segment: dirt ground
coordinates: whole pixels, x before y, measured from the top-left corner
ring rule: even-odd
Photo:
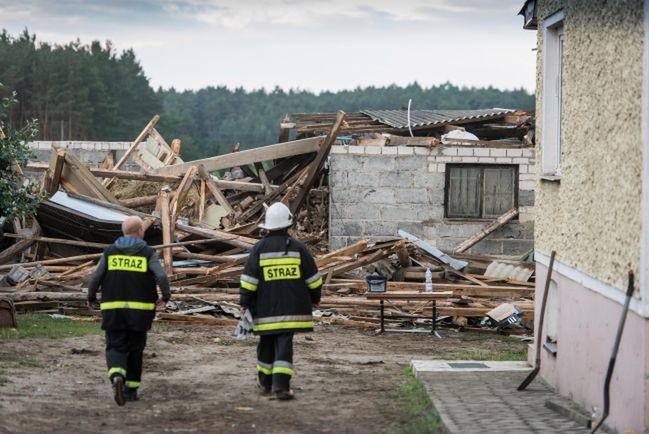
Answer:
[[[139,401],[119,407],[114,403],[110,386],[106,378],[102,336],[95,335],[58,340],[48,339],[25,339],[0,342],[0,361],[14,359],[29,361],[5,370],[6,383],[0,385],[0,433],[122,433],[126,432],[183,433],[231,432],[236,433],[370,433],[395,432],[404,422],[397,391],[406,378],[402,372],[412,358],[442,358],[446,355],[478,350],[501,351],[517,350],[526,344],[481,335],[461,334],[446,330],[439,339],[427,335],[400,334],[376,335],[372,332],[333,326],[316,326],[316,333],[295,335],[295,375],[292,385],[297,397],[294,401],[280,402],[257,395],[255,384],[256,339],[236,341],[231,327],[171,325],[163,324],[150,333],[145,355],[145,365]]]

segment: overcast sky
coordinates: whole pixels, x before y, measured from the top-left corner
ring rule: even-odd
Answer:
[[[21,0],[0,0],[0,26],[15,36],[26,27],[42,41],[65,43],[78,38],[84,43],[110,40],[118,50],[133,48],[153,86],[174,87],[179,90],[221,85],[250,88],[297,88],[315,91],[347,89],[362,86],[404,85],[416,81],[425,86],[435,85],[448,81],[458,85],[475,86],[493,86],[504,89],[523,88],[534,91],[535,69],[535,32],[522,29],[522,17],[516,15],[524,2],[520,0],[208,0]]]

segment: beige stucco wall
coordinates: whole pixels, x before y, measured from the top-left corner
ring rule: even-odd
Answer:
[[[642,159],[641,116],[643,37],[643,0],[577,0],[565,1],[539,1],[537,80],[537,173],[542,174],[543,76],[543,19],[563,7],[564,13],[564,74],[562,130],[561,182],[538,181],[535,232],[535,247],[545,253],[556,250],[558,260],[619,288],[625,288],[627,269],[632,268],[637,274],[640,258],[641,215],[641,165]]]

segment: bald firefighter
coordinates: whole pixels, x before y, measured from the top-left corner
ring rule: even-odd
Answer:
[[[169,282],[162,266],[153,249],[143,240],[145,231],[142,219],[132,215],[124,220],[122,227],[123,236],[106,248],[90,280],[88,291],[89,306],[95,303],[97,290],[101,287],[102,296],[100,306],[102,314],[102,327],[106,336],[106,361],[116,403],[121,406],[127,401],[138,400],[137,391],[141,380],[143,351],[146,344],[147,333],[155,316],[156,306],[161,309],[165,307],[170,298]],[[157,299],[156,282],[162,293],[162,302]]]
[[[321,295],[322,280],[314,260],[304,244],[291,238],[287,232],[292,223],[292,217],[288,208],[283,203],[275,203],[268,208],[262,227],[270,232],[255,245],[251,252],[240,280],[240,302],[242,313],[249,309],[253,318],[253,332],[260,336],[257,351],[257,368],[258,372],[257,385],[263,395],[271,395],[281,400],[293,399],[294,395],[290,387],[290,382],[293,375],[293,335],[297,332],[313,332],[312,307],[318,305]]]

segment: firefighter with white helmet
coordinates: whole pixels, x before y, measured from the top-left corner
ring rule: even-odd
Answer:
[[[320,303],[322,280],[314,260],[304,244],[290,237],[288,230],[293,224],[292,216],[287,206],[280,202],[272,204],[267,210],[264,223],[259,226],[269,231],[252,249],[240,280],[240,303],[243,313],[248,308],[253,316],[253,332],[260,336],[257,352],[257,367],[258,373],[257,384],[262,394],[275,396],[279,400],[293,399],[293,393],[290,387],[290,381],[293,375],[293,334],[297,332],[308,332],[313,331],[312,307]]]

